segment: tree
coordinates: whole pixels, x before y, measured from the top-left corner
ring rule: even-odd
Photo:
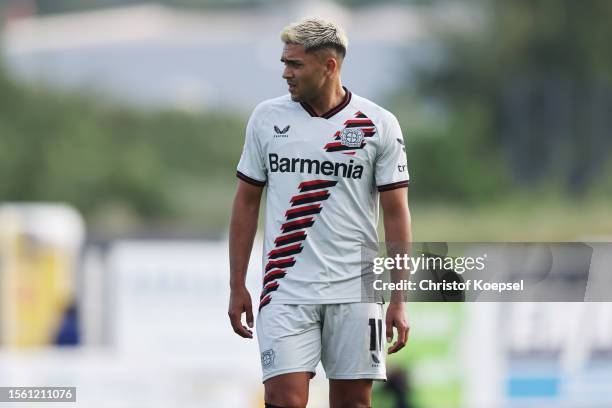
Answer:
[[[534,185],[559,179],[573,195],[582,195],[590,185],[598,182],[599,175],[605,171],[612,147],[609,136],[612,132],[612,51],[606,41],[612,37],[612,27],[609,23],[612,12],[612,3],[605,0],[582,2],[570,0],[546,0],[488,1],[465,1],[465,7],[482,14],[483,19],[469,30],[458,33],[439,30],[443,52],[439,69],[423,71],[420,76],[420,97],[433,97],[442,107],[454,131],[453,136],[475,149],[489,149],[489,154],[500,154],[510,166],[514,180],[524,185]]]

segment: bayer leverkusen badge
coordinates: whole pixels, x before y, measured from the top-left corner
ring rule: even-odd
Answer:
[[[346,128],[341,131],[340,138],[341,144],[348,147],[352,147],[356,148],[360,147],[362,143],[364,138],[364,134],[362,130],[358,128]]]

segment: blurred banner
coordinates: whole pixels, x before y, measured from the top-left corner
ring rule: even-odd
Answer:
[[[604,407],[612,406],[612,394],[609,389],[612,382],[612,305],[608,303],[495,303],[466,305],[469,317],[465,330],[464,370],[466,382],[466,396],[463,406],[476,407]]]
[[[23,347],[48,345],[55,342],[66,311],[71,307],[74,300],[75,272],[76,261],[83,241],[84,225],[80,215],[70,207],[59,205],[33,204],[5,204],[0,207],[0,346]]]

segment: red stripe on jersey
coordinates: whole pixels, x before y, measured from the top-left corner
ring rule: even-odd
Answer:
[[[279,285],[279,283],[277,281],[273,281],[264,286],[264,290],[267,290],[272,288],[280,286]]]
[[[324,147],[324,149],[328,149],[334,147],[342,146],[342,143],[340,142],[329,142],[331,143],[327,143]]]
[[[262,299],[260,303],[259,310],[260,310],[270,302],[272,296],[268,295]]]
[[[301,248],[301,244],[296,244],[276,249],[272,250],[268,253],[268,257],[272,256],[277,254],[299,249]]]
[[[366,144],[365,140],[364,142],[363,140],[361,144],[359,147],[351,147],[343,145],[340,144],[340,145],[328,148],[329,149],[325,149],[329,152],[332,152],[348,150],[362,149]]]
[[[369,119],[348,119],[350,120],[346,120],[344,124],[347,125],[354,125],[369,126],[373,126],[373,122]]]
[[[293,202],[308,198],[318,197],[322,197],[328,195],[328,190],[323,190],[323,191],[301,194],[302,195],[293,196],[290,201],[290,202],[294,203]]]
[[[308,217],[306,218],[305,218],[289,222],[282,224],[281,229],[285,229],[288,227],[304,224],[306,224],[313,221],[313,217]]]
[[[334,183],[334,185],[338,182],[334,180],[319,180],[321,179],[317,180],[308,181],[300,183],[298,187],[300,190],[306,187],[309,187],[319,185],[323,185],[329,183]]]
[[[285,215],[287,216],[304,211],[310,210],[312,209],[316,209],[320,208],[320,204],[311,204],[313,205],[309,205],[292,209],[288,210],[287,210]]]
[[[357,153],[354,151],[350,152],[341,152],[344,154],[350,155],[354,155]]]
[[[265,271],[266,270],[279,265],[292,264],[296,263],[293,257],[289,257],[291,258],[285,258],[276,260],[272,260],[267,263],[265,267]],[[293,265],[288,265],[291,266]]]
[[[266,273],[263,278],[264,281],[272,277],[282,275],[285,273],[285,270],[281,269],[276,269]]]
[[[280,236],[276,238],[274,242],[277,243],[281,241],[288,240],[293,238],[302,237],[303,235],[304,239],[306,235],[304,231],[299,231],[297,232],[296,232],[285,235]]]

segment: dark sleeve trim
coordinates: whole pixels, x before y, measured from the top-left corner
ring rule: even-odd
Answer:
[[[377,186],[378,191],[380,192],[392,190],[394,189],[408,187],[409,185],[409,180],[403,180],[405,181],[401,181],[383,185],[379,186]]]
[[[262,187],[266,185],[266,181],[261,181],[251,178],[237,170],[236,175],[239,179],[240,179],[250,184],[257,186]]]

